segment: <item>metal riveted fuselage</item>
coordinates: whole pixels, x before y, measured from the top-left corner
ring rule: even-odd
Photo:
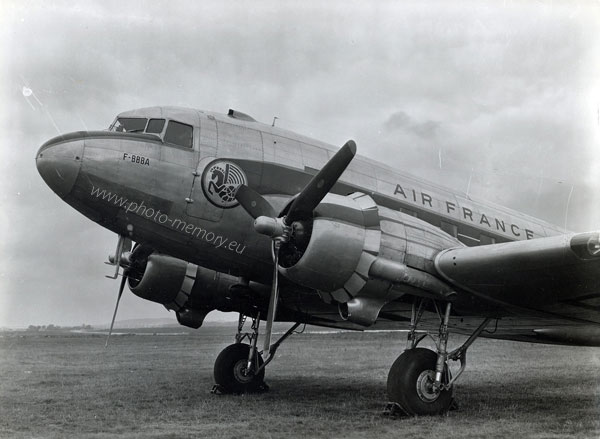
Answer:
[[[36,157],[38,170],[48,185],[66,202],[94,221],[110,230],[151,246],[156,250],[207,268],[266,283],[270,282],[272,266],[270,239],[254,232],[252,219],[232,197],[231,188],[242,182],[263,194],[275,208],[281,211],[291,198],[300,191],[333,154],[332,147],[321,142],[252,121],[189,109],[169,107],[152,107],[123,113],[118,117],[160,118],[185,124],[193,128],[192,143],[186,147],[167,141],[164,134],[129,133],[110,131],[76,132],[54,138],[42,145]],[[418,235],[428,223],[456,236],[471,236],[480,243],[509,241],[551,235],[559,232],[550,225],[510,210],[481,204],[436,186],[425,183],[362,157],[356,157],[331,192],[344,195],[357,191],[369,194],[380,207],[380,217],[386,240],[380,256],[426,270],[421,261],[430,261],[440,248],[410,239],[410,233]],[[414,214],[424,221],[411,221]],[[413,242],[411,249],[406,248],[406,242]]]

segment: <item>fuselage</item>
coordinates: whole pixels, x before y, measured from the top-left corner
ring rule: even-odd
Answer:
[[[268,290],[273,270],[271,239],[255,232],[252,218],[235,200],[235,188],[243,184],[261,194],[280,213],[335,153],[336,148],[316,140],[258,122],[246,115],[230,110],[228,115],[174,107],[151,107],[121,113],[108,130],[77,132],[56,137],[43,144],[35,157],[38,171],[53,191],[74,208],[103,227],[162,253],[192,264],[239,278],[243,285],[252,280]],[[356,156],[330,192],[337,195],[364,194],[377,205],[380,234],[376,244],[379,257],[437,276],[433,263],[435,256],[444,249],[540,238],[564,234],[564,230],[546,222],[488,202],[476,201],[461,193],[441,187],[361,156]],[[470,294],[460,294],[454,307],[459,313],[454,323],[461,327],[464,318],[520,316],[548,319],[574,318],[587,321],[590,317],[581,315],[581,306],[571,309],[546,301],[543,294],[536,296],[534,307],[513,306],[521,302],[510,295],[479,299]],[[365,328],[347,321],[339,312],[338,304],[348,299],[290,282],[282,287],[282,319],[357,329]],[[364,291],[365,297],[388,295],[379,316],[396,325],[410,316],[412,290],[392,290],[392,285],[370,280]],[[332,261],[323,260],[322,264],[328,271]],[[260,293],[259,302],[264,303],[267,297]],[[343,254],[334,254],[333,258],[345,258]],[[510,334],[503,337],[518,339]]]
[[[42,145],[37,156],[38,168],[47,182],[65,201],[97,223],[115,232],[152,245],[159,250],[206,267],[258,280],[268,278],[270,264],[270,240],[253,232],[251,219],[237,204],[211,200],[206,194],[211,183],[206,175],[208,167],[222,160],[237,164],[247,178],[247,184],[266,196],[276,206],[282,208],[326,162],[335,151],[334,147],[294,133],[259,123],[240,113],[224,115],[196,110],[170,107],[152,107],[121,113],[119,119],[165,120],[164,125],[158,133],[152,134],[111,131],[81,132],[55,138]],[[549,236],[564,232],[558,227],[508,209],[470,199],[466,196],[424,181],[361,156],[357,156],[331,192],[343,195],[357,191],[369,194],[380,205],[419,218],[470,245],[476,245]],[[165,140],[167,127],[172,121],[189,128],[191,135],[178,143],[172,134]],[[63,161],[68,158],[68,167]],[[56,169],[57,160],[62,160]]]

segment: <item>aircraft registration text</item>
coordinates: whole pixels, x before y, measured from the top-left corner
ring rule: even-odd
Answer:
[[[149,158],[148,158],[134,154],[123,153],[123,160],[138,164],[149,166],[150,166]]]

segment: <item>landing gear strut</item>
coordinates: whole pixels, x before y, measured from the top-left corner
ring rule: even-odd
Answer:
[[[236,343],[228,346],[220,353],[215,362],[214,371],[215,386],[213,388],[213,393],[254,393],[268,390],[268,386],[264,381],[265,369],[266,365],[271,362],[279,346],[286,339],[297,329],[300,323],[296,323],[282,336],[273,344],[266,348],[266,360],[262,358],[263,351],[259,352],[256,348],[259,333],[260,313],[258,313],[256,318],[252,318],[251,332],[242,333],[247,316],[240,314],[237,333],[235,337]],[[266,331],[270,337],[270,326]],[[249,344],[242,343],[247,338]]]
[[[461,347],[451,352],[447,353],[447,344],[449,333],[448,327],[451,310],[451,303],[446,303],[444,313],[441,313],[437,303],[432,302],[440,318],[440,325],[437,339],[427,333],[417,335],[416,329],[424,311],[425,299],[418,299],[413,304],[410,328],[407,339],[407,348],[396,360],[393,364],[388,375],[387,386],[388,399],[392,402],[388,403],[388,411],[398,410],[409,415],[431,415],[444,414],[449,410],[453,400],[453,384],[466,368],[466,352],[468,348],[483,331],[492,318],[486,318]],[[436,347],[435,351],[416,346],[427,336],[432,338]],[[460,361],[460,368],[456,375],[452,377],[447,360]]]

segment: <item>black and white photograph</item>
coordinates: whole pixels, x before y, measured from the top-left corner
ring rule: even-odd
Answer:
[[[45,438],[600,438],[600,1],[504,0],[349,1],[35,0],[1,0],[0,5],[0,329],[0,438]]]

